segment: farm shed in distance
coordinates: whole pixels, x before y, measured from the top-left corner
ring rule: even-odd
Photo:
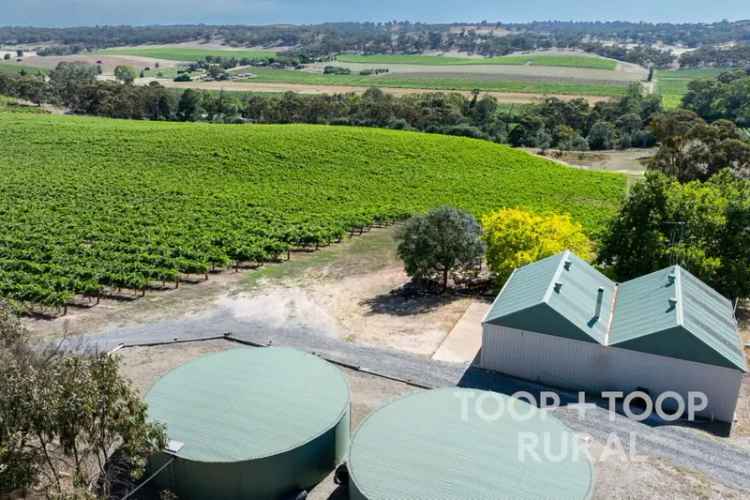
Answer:
[[[480,363],[483,368],[542,383],[574,390],[629,392],[644,388],[655,398],[667,391],[675,391],[687,400],[689,392],[702,392],[708,397],[708,406],[698,416],[732,423],[742,380],[747,368],[731,303],[678,265],[617,285],[577,256],[567,251],[515,270],[506,283],[484,320]]]
[[[583,500],[590,498],[593,488],[593,469],[586,453],[573,452],[575,435],[555,417],[521,400],[500,394],[469,389],[445,388],[413,393],[386,406],[366,418],[353,437],[348,462],[350,478],[349,495],[350,500],[391,500],[398,499],[421,500],[452,499],[490,500],[505,499],[524,500],[551,499]],[[536,440],[537,446],[523,444]]]
[[[350,396],[348,384],[338,368],[312,355],[286,348],[237,348],[217,354],[207,355],[173,370],[159,381],[147,395],[150,419],[166,424],[171,451],[156,456],[149,465],[150,473],[166,467],[155,479],[158,488],[171,490],[181,499],[242,499],[276,500],[310,488],[322,480],[344,459],[350,437]]]

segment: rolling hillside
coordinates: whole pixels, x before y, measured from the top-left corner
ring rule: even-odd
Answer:
[[[398,219],[441,204],[457,205],[478,215],[498,207],[513,206],[569,212],[592,232],[612,216],[625,190],[624,176],[570,169],[487,141],[386,130],[311,126],[267,126],[160,123],[0,112],[0,140],[5,145],[0,166],[0,294],[24,303],[62,306],[76,295],[96,296],[106,289],[144,289],[158,282],[174,282],[183,274],[202,274],[240,262],[260,262],[283,256],[288,248],[322,246],[372,222]]]

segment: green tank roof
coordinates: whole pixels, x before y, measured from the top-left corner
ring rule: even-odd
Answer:
[[[220,463],[248,461],[280,454],[305,444],[335,427],[347,413],[350,405],[349,388],[343,374],[334,366],[312,355],[286,348],[238,348],[197,359],[174,370],[160,380],[146,396],[150,419],[166,424],[169,439],[184,443],[184,447],[176,454],[179,458],[197,462]]]
[[[590,498],[593,485],[593,469],[585,454],[560,454],[564,442],[571,446],[573,436],[567,427],[554,417],[524,402],[504,395],[468,389],[448,388],[415,393],[397,401],[369,416],[362,424],[352,439],[348,463],[350,475],[350,499],[355,500],[389,500],[398,499],[421,500],[493,500],[509,498],[516,500],[554,498],[571,500]],[[558,455],[546,457],[541,444],[537,450],[541,460],[537,461],[528,453],[525,460],[519,460],[519,437],[520,433],[532,433],[542,443],[549,438],[549,450]],[[483,407],[493,418],[486,418],[474,403],[480,397],[484,399]],[[500,418],[495,414],[501,400],[507,409]],[[471,402],[465,407],[462,397]],[[529,416],[513,419],[512,415]]]

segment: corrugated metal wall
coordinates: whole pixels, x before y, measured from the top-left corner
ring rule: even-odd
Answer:
[[[215,463],[195,462],[179,458],[156,477],[155,482],[159,490],[168,490],[176,494],[181,500],[200,499],[245,500],[281,500],[293,493],[309,489],[321,481],[344,460],[350,442],[350,406],[336,426],[305,444],[277,455],[250,461],[230,463]],[[163,453],[152,459],[149,470],[156,470],[171,458]]]
[[[665,391],[674,391],[687,398],[689,392],[703,392],[708,396],[709,407],[698,415],[730,423],[733,419],[743,375],[740,371],[730,369],[583,342],[493,325],[485,324],[480,361],[481,367],[510,375],[559,387],[596,392],[607,390],[629,392],[641,387],[647,388],[654,398]]]

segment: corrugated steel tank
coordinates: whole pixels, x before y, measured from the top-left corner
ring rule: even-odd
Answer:
[[[158,488],[171,490],[181,499],[237,499],[276,500],[312,487],[323,479],[345,458],[350,436],[350,391],[343,373],[331,364],[312,355],[286,348],[238,348],[199,358],[174,370],[161,379],[146,396],[150,418],[165,424],[173,448],[181,448],[173,454],[163,453],[152,459],[149,468],[150,474],[175,458],[155,479]]]
[[[394,402],[371,415],[363,422],[353,437],[348,458],[350,500],[391,500],[398,499],[421,500],[452,499],[493,500],[504,499],[525,500],[552,499],[580,500],[590,498],[593,488],[593,468],[585,453],[579,453],[573,449],[575,436],[564,424],[546,412],[517,399],[500,394],[468,389],[448,388],[414,393]],[[525,446],[535,440],[538,446]]]

